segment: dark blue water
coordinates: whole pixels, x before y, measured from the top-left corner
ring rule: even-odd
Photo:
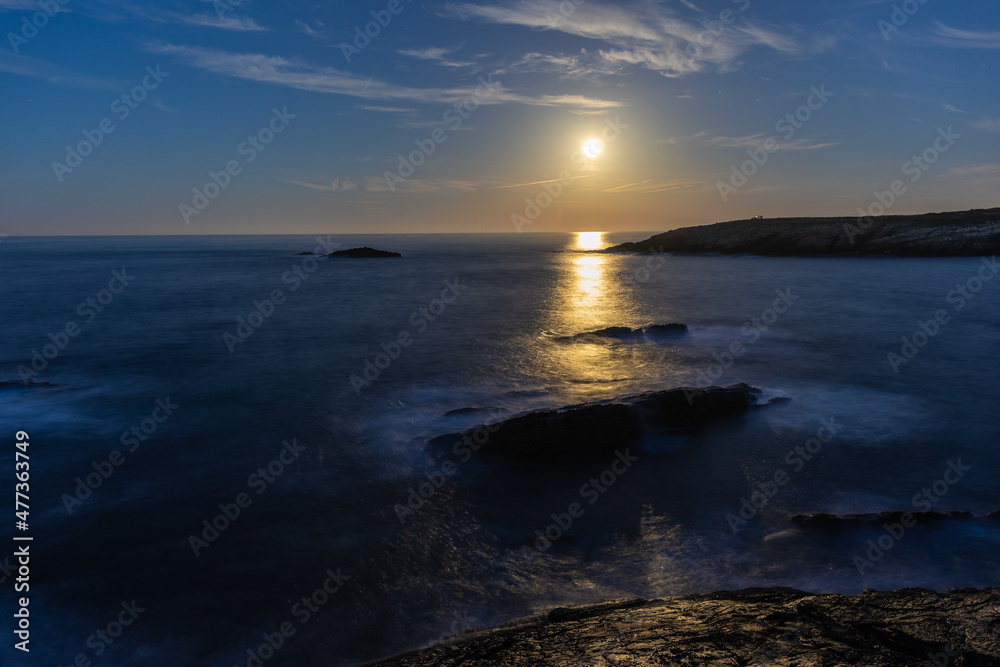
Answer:
[[[859,568],[857,560],[884,531],[880,526],[798,531],[789,515],[924,509],[988,512],[999,508],[1000,280],[987,282],[961,307],[948,293],[978,274],[980,259],[803,259],[583,255],[579,248],[642,238],[645,234],[613,234],[598,238],[552,235],[330,237],[342,248],[368,244],[404,253],[399,260],[331,260],[317,263],[296,253],[316,247],[315,236],[7,239],[0,245],[3,337],[0,343],[0,381],[15,382],[54,334],[50,360],[36,359],[38,385],[0,387],[4,483],[13,487],[14,432],[31,434],[31,654],[27,665],[71,664],[79,653],[96,665],[245,665],[270,632],[290,631],[277,651],[263,650],[264,665],[351,665],[422,645],[467,627],[496,623],[550,606],[632,595],[647,597],[774,584],[848,593],[867,588],[997,586],[998,521],[928,522],[909,529],[878,561]],[[629,451],[638,460],[601,493],[582,494],[581,486],[610,466],[612,458],[492,467],[474,456],[428,454],[425,440],[507,414],[710,381],[720,385],[744,381],[786,400],[696,433],[659,438]],[[687,322],[691,333],[679,338],[561,342],[557,338],[602,327]],[[529,557],[523,549],[575,501],[585,513],[543,553]],[[896,373],[887,358],[940,309],[948,319]],[[761,510],[731,530],[742,503],[781,472],[788,477]],[[415,512],[401,512],[412,489],[440,476],[447,460],[456,472]],[[837,433],[808,459],[792,452],[815,436],[826,419]],[[14,520],[10,506],[0,529],[0,565],[9,568]],[[76,487],[102,467],[116,449],[119,463],[95,490]],[[216,535],[203,526],[240,500],[247,506]],[[14,610],[13,580],[4,568],[0,603]],[[5,620],[2,656],[19,658]],[[443,416],[465,406],[508,411]],[[102,294],[117,270],[129,284]],[[60,338],[68,323],[80,327],[75,337]],[[935,501],[914,500],[927,487]],[[121,610],[136,601],[135,620]]]

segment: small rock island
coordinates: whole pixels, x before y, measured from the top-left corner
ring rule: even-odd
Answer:
[[[333,252],[325,256],[328,257],[366,258],[398,258],[403,256],[400,253],[375,249],[365,246],[366,247],[355,248]]]

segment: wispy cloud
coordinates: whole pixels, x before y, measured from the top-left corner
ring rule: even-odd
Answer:
[[[526,98],[532,100],[529,102],[524,102],[538,106],[549,106],[553,107],[562,106],[589,109],[610,109],[622,106],[621,102],[595,99],[580,95],[563,94],[561,95],[544,95],[538,98]]]
[[[448,179],[436,181],[413,179],[408,179],[400,183],[394,183],[394,192],[427,193],[446,191],[465,191],[470,192],[479,189],[479,184],[474,182],[456,179]],[[367,177],[364,186],[365,190],[371,192],[389,192],[390,188],[385,178],[375,177]]]
[[[329,184],[317,184],[290,179],[281,179],[287,183],[292,184],[311,189],[327,191],[351,191],[357,189],[357,184],[347,179],[336,179]]]
[[[605,40],[617,38],[656,40],[660,35],[654,27],[642,21],[641,17],[623,7],[612,5],[585,4],[578,7],[568,16],[562,16],[558,0],[539,0],[531,3],[501,3],[493,5],[477,5],[466,3],[451,3],[446,6],[447,11],[460,19],[475,19],[494,23],[524,26],[539,30],[556,30],[590,38]]]
[[[963,30],[950,27],[936,21],[934,42],[941,45],[958,48],[995,49],[1000,49],[1000,32],[994,31],[981,31]]]
[[[963,167],[957,167],[950,169],[947,173],[950,175],[965,177],[990,177],[995,178],[1000,177],[1000,164],[981,164],[977,165],[971,165]]]
[[[421,49],[401,49],[396,52],[402,55],[418,59],[432,61],[440,65],[447,67],[458,68],[474,66],[476,62],[472,60],[461,60],[448,57],[455,52],[461,47],[456,46],[454,47],[429,47]]]
[[[373,100],[406,100],[424,103],[445,104],[458,102],[467,97],[479,84],[475,82],[469,88],[455,89],[415,88],[377,80],[330,67],[315,66],[296,60],[256,53],[233,53],[212,49],[163,43],[148,43],[145,48],[151,52],[175,57],[190,66],[221,75],[315,92],[347,95]],[[516,103],[535,106],[564,107],[571,109],[608,109],[621,106],[620,102],[570,94],[558,94],[530,96],[510,92],[497,82],[495,91],[480,98],[480,104]]]
[[[222,16],[207,14],[201,14],[187,15],[169,12],[163,15],[164,19],[180,23],[202,27],[209,27],[238,32],[261,32],[269,30],[257,24],[252,18],[244,16]]]
[[[970,123],[971,126],[989,132],[1000,133],[1000,118],[996,118],[988,116],[984,116],[976,121]]]
[[[815,143],[803,138],[795,139],[791,141],[777,141],[771,135],[759,134],[741,137],[732,137],[720,136],[714,137],[706,142],[708,145],[730,148],[744,148],[765,149],[765,144],[772,140],[776,141],[776,149],[772,144],[772,149],[787,152],[815,150],[839,145],[840,142]]]
[[[663,184],[660,186],[655,185],[647,186],[639,192],[649,194],[668,191],[681,190],[687,190],[702,187],[705,185],[701,183],[689,183],[675,184],[671,183],[669,184]]]
[[[834,38],[826,36],[811,36],[808,40],[794,37],[800,31],[794,28],[776,29],[739,15],[732,24],[712,36],[700,22],[680,17],[677,12],[661,3],[641,2],[620,5],[584,3],[567,15],[560,9],[564,3],[557,0],[537,0],[530,3],[507,3],[495,5],[479,5],[467,3],[451,3],[446,6],[446,12],[461,19],[522,26],[538,30],[552,30],[600,41],[608,48],[598,51],[605,63],[613,66],[636,65],[673,77],[699,72],[713,67],[723,72],[734,69],[740,57],[751,48],[764,46],[789,56],[801,56],[821,52],[833,46]],[[702,19],[703,14],[689,3],[684,3]]]
[[[555,179],[543,180],[524,183],[496,186],[490,189],[505,189],[523,187],[532,186],[550,183],[566,179]],[[590,177],[588,175],[582,175],[578,176],[570,177],[569,180],[573,180]]]
[[[646,180],[638,182],[631,183],[610,188],[604,190],[604,192],[614,192],[638,186],[641,186],[650,182],[652,179],[646,179]]]
[[[37,0],[0,0],[0,11],[21,10],[38,10],[39,6]],[[55,11],[67,11],[69,10],[61,6],[57,6]]]
[[[989,192],[995,192],[1000,183],[1000,164],[994,163],[985,163],[952,168],[944,173],[944,177],[950,181],[954,187],[972,187]]]
[[[179,111],[168,106],[161,100],[157,99],[153,100],[152,104],[154,107],[166,112],[174,114],[179,113]]]
[[[0,48],[0,72],[44,80],[51,83],[87,89],[119,91],[125,84],[111,80],[87,75],[72,71],[45,61],[22,55],[17,55]]]
[[[578,54],[547,54],[536,52],[527,53],[519,59],[494,71],[498,75],[510,73],[551,73],[566,78],[584,78],[621,72],[621,66],[610,62],[599,54],[583,50]]]
[[[693,141],[701,139],[710,135],[709,131],[702,131],[692,135],[682,136],[665,137],[654,141],[654,145],[676,145],[688,141]]]
[[[692,181],[657,181],[653,179],[648,179],[643,181],[626,184],[603,190],[603,192],[616,193],[643,194],[649,194],[668,191],[681,190],[703,187],[703,183]]]
[[[255,20],[244,14],[227,14],[223,12],[212,11],[191,13],[176,11],[160,6],[155,3],[138,3],[131,0],[119,0],[115,2],[107,0],[91,0],[85,3],[75,0],[71,6],[80,8],[81,12],[85,13],[98,20],[108,22],[119,22],[125,20],[141,20],[155,23],[187,25],[202,28],[213,28],[233,32],[265,32],[269,29],[260,25]]]
[[[316,26],[315,28],[305,21],[297,20],[295,22],[296,29],[310,37],[317,39],[323,39],[327,34],[321,29],[325,28],[325,24],[317,20],[312,21]]]
[[[356,108],[363,110],[375,112],[402,113],[411,113],[417,110],[413,108],[364,105],[358,105]]]

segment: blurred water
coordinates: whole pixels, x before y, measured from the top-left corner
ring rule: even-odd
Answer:
[[[940,479],[953,460],[971,467],[932,507],[981,514],[1000,508],[997,390],[1000,282],[988,282],[960,311],[946,296],[978,272],[979,259],[834,259],[608,256],[580,252],[646,235],[330,236],[342,248],[370,245],[404,253],[400,260],[330,260],[317,263],[299,254],[318,245],[310,236],[6,239],[0,246],[4,335],[0,345],[0,381],[18,381],[18,369],[71,321],[81,329],[35,379],[56,387],[0,387],[0,418],[9,439],[20,428],[32,435],[32,664],[70,664],[79,652],[104,665],[239,664],[285,621],[296,631],[265,665],[348,665],[424,644],[466,627],[500,622],[551,605],[628,595],[653,596],[775,584],[839,593],[914,585],[938,588],[997,585],[997,521],[939,522],[914,527],[862,575],[852,559],[885,532],[878,526],[796,531],[789,514],[914,509],[913,496]],[[590,506],[579,490],[613,459],[495,467],[446,453],[458,470],[426,505],[401,521],[394,507],[443,466],[421,443],[506,414],[705,382],[711,374],[718,385],[742,381],[790,399],[700,432],[650,442],[630,452],[640,459]],[[687,336],[562,343],[555,339],[604,327],[686,322]],[[897,374],[886,359],[939,308],[951,318]],[[726,517],[781,469],[790,477],[764,508],[734,534]],[[189,539],[242,492],[252,501],[196,558]],[[585,512],[545,554],[526,558],[522,550],[575,501]],[[92,495],[67,511],[65,497],[117,448],[126,460]],[[167,397],[179,407],[133,452],[120,439]],[[284,299],[244,343],[223,340],[276,289]],[[133,599],[146,611],[109,646],[91,637]],[[834,420],[838,433],[799,469],[785,454],[814,436],[824,420]],[[297,605],[338,570],[351,578],[316,611]],[[116,270],[134,278],[90,319],[86,298],[98,298]],[[292,439],[305,451],[256,478]],[[396,356],[370,385],[361,386],[367,362],[383,364]],[[4,609],[14,607],[10,578],[1,586]],[[443,416],[463,406],[502,411]],[[791,306],[771,320],[779,290]],[[11,481],[13,450],[0,467]]]

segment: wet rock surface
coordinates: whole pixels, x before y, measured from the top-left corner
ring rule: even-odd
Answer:
[[[434,437],[427,445],[432,448],[450,447],[457,441],[473,437],[483,428],[490,434],[481,451],[482,455],[529,459],[557,458],[583,454],[608,453],[637,442],[662,429],[699,427],[724,418],[738,416],[757,404],[760,391],[742,383],[726,387],[711,387],[703,389],[680,388],[631,396],[612,401],[585,404],[529,413],[464,432]]]
[[[503,666],[540,665],[563,667],[616,665],[637,667],[649,665],[742,667],[776,665],[803,667],[948,665],[957,667],[1000,665],[1000,588],[956,590],[942,593],[916,588],[884,592],[866,591],[859,595],[818,595],[787,588],[754,588],[737,591],[652,600],[627,599],[586,606],[556,609],[490,629],[470,631],[425,649],[369,664],[382,667],[451,666]]]

